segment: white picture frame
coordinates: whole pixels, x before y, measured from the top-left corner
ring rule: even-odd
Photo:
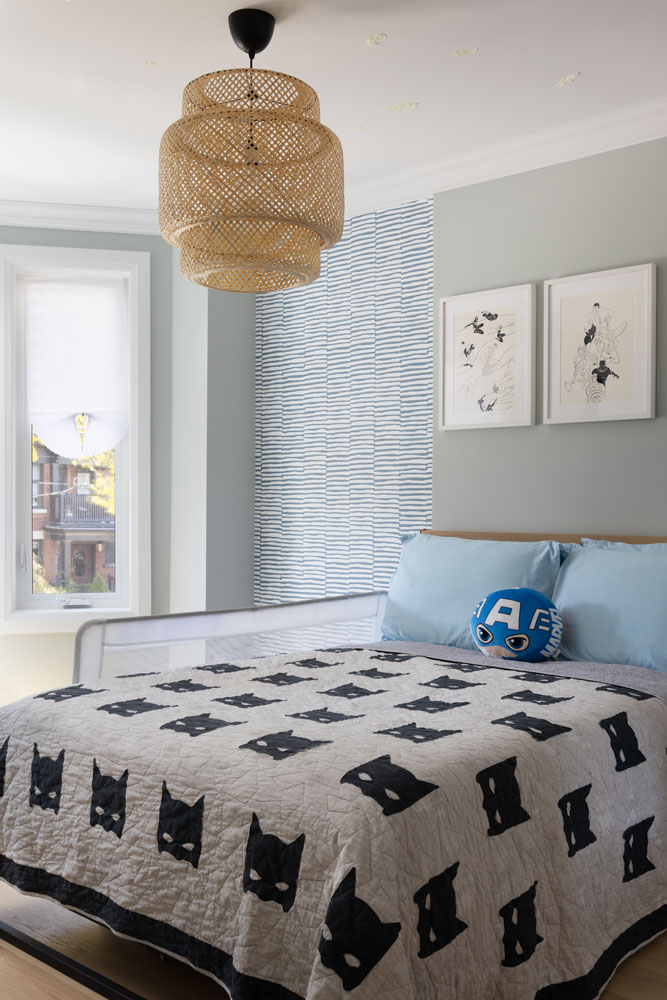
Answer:
[[[460,430],[529,426],[535,423],[535,286],[531,283],[441,298],[439,304],[440,321],[438,373],[439,430]]]
[[[544,376],[543,419],[545,424],[653,418],[655,414],[655,265],[650,263],[549,280],[544,283]]]

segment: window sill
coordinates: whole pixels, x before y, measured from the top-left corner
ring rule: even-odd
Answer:
[[[95,620],[132,617],[136,613],[133,609],[118,607],[114,608],[92,607],[93,608],[62,609],[64,608],[22,610],[13,612],[0,622],[0,635],[47,634],[65,633],[74,634],[84,623]]]

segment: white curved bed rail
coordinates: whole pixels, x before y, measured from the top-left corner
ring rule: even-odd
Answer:
[[[163,670],[215,662],[225,657],[241,659],[281,652],[320,648],[326,644],[349,645],[378,639],[386,600],[385,591],[364,594],[220,612],[202,612],[121,619],[94,620],[83,625],[76,634],[73,674],[73,683],[88,682],[130,670]]]

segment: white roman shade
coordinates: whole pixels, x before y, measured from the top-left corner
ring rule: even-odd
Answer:
[[[36,434],[49,449],[62,457],[78,459],[105,452],[118,444],[128,430],[130,405],[128,316],[126,282],[123,277],[83,277],[78,275],[70,280],[24,277],[24,306],[28,413]]]

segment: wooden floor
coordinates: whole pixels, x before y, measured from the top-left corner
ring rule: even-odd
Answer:
[[[158,953],[140,944],[117,937],[107,929],[48,900],[25,896],[0,881],[0,920],[25,934],[35,938],[148,1000],[227,1000],[227,992],[213,980],[174,958],[163,962]],[[0,940],[0,1000],[100,1000],[97,995],[19,951]]]
[[[198,1000],[226,1000],[227,993],[212,980],[176,960],[161,961],[157,953],[139,944],[116,937],[107,930],[47,900],[23,896],[7,885],[0,883],[0,920],[65,954],[148,1000],[182,1000],[196,996]],[[0,979],[2,1000],[99,1000],[98,995],[0,940]],[[667,933],[625,961],[602,995],[602,1000],[667,1000]]]
[[[664,934],[629,958],[619,969],[602,995],[603,1000],[667,1000],[667,934]]]

